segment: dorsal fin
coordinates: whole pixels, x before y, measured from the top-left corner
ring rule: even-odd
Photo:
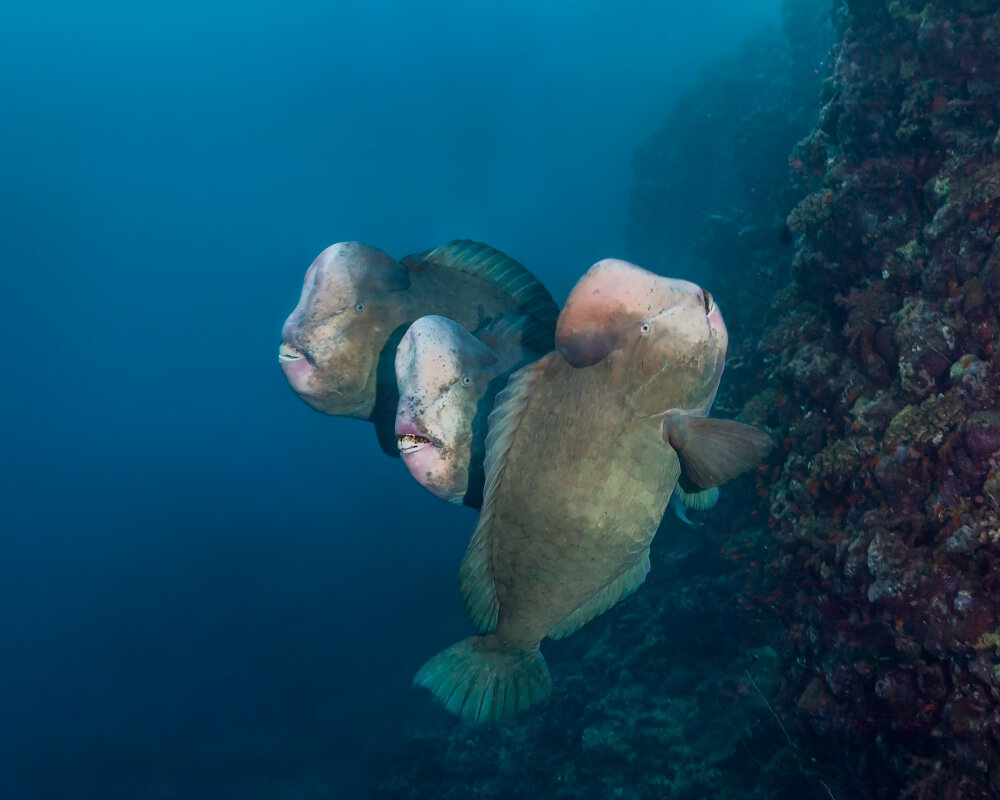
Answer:
[[[471,538],[461,565],[459,574],[462,597],[469,617],[480,633],[492,633],[496,625],[499,607],[492,571],[491,554],[491,537],[496,496],[506,465],[508,455],[524,412],[530,400],[533,388],[551,358],[559,356],[552,354],[513,373],[505,389],[497,395],[494,408],[488,419],[488,431],[484,464],[485,479],[482,508],[477,527]]]
[[[475,332],[477,338],[492,349],[496,350],[513,343],[520,343],[523,339],[526,328],[529,322],[529,318],[517,313],[508,313],[490,321]]]
[[[551,332],[546,325],[533,317],[527,317],[514,311],[492,320],[474,333],[477,338],[497,353],[512,348],[523,348],[538,353],[537,345],[547,337],[551,338]]]
[[[555,326],[559,312],[559,308],[544,285],[528,270],[521,264],[500,251],[485,244],[466,239],[456,239],[414,256],[408,256],[401,261],[404,265],[411,266],[414,261],[432,264],[477,276],[491,283],[512,299],[516,311],[537,321],[539,325],[533,330],[531,339],[524,342],[525,346],[539,353],[547,352],[553,348]]]

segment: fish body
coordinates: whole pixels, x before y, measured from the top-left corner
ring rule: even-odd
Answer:
[[[609,365],[578,369],[570,366],[559,353],[551,353],[536,364],[535,384],[505,464],[504,476],[491,497],[490,556],[498,606],[495,634],[530,651],[565,619],[603,587],[638,566],[648,570],[647,550],[680,474],[678,456],[659,439],[660,420],[640,417],[618,394],[608,391]]]
[[[447,316],[469,331],[477,331],[507,313],[516,312],[535,320],[539,340],[527,343],[539,353],[549,351],[558,308],[543,285],[519,263],[485,244],[458,239],[432,250],[397,261],[376,247],[356,242],[342,242],[326,248],[307,270],[299,302],[284,324],[278,360],[291,387],[310,407],[327,414],[373,421],[384,451],[397,457],[394,422],[398,399],[394,366],[396,346],[413,320],[432,313]]]
[[[487,417],[497,394],[505,385],[511,372],[537,359],[537,354],[523,346],[531,322],[524,316],[508,314],[475,336],[452,320],[434,314],[419,318],[409,328],[398,346],[395,365],[399,397],[396,420],[397,445],[404,463],[415,480],[439,498],[476,508],[481,508]],[[670,505],[681,520],[692,525],[686,514],[687,509],[705,510],[716,503],[718,488],[688,494],[678,485],[671,496]]]
[[[649,546],[682,472],[702,489],[717,484],[754,465],[771,447],[767,435],[737,423],[705,419],[721,379],[728,339],[724,323],[710,296],[694,284],[660,277],[625,262],[609,259],[593,266],[574,287],[555,329],[557,350],[513,374],[489,418],[483,510],[459,572],[466,609],[481,634],[441,652],[419,670],[414,683],[427,688],[453,712],[476,722],[503,719],[548,696],[552,686],[539,646],[543,638],[567,636],[640,586],[649,569]]]
[[[399,398],[395,423],[397,442],[403,461],[416,481],[436,496],[449,501],[479,508],[482,501],[483,474],[482,469],[488,415],[496,396],[513,370],[536,359],[538,354],[523,344],[531,338],[531,320],[521,315],[507,314],[474,335],[453,320],[437,315],[422,316],[410,326],[397,348],[395,367]]]

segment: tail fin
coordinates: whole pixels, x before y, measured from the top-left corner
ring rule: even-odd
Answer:
[[[426,688],[453,713],[469,721],[484,723],[506,719],[547,698],[551,692],[551,680],[544,658],[536,647],[533,651],[513,650],[505,647],[496,635],[471,637],[439,653],[422,666],[414,678],[414,686]]]

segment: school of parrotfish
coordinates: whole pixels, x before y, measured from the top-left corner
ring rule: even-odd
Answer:
[[[324,249],[307,271],[300,301],[285,323],[278,358],[290,386],[316,411],[371,421],[383,451],[402,460],[414,478],[437,497],[481,510],[459,570],[461,594],[477,635],[443,650],[422,666],[414,679],[457,715],[476,723],[503,720],[550,696],[552,682],[539,646],[544,639],[566,637],[640,587],[650,569],[649,546],[669,503],[686,522],[685,508],[705,509],[714,503],[718,486],[758,464],[772,448],[770,436],[753,426],[708,417],[725,365],[728,333],[711,294],[691,282],[659,276],[625,261],[605,258],[580,277],[561,312],[541,282],[519,263],[485,244],[456,240],[398,261],[376,248],[351,241]]]

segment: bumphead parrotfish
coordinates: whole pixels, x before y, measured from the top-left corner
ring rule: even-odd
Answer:
[[[481,508],[487,417],[512,371],[537,359],[537,355],[520,344],[528,334],[529,320],[517,315],[507,315],[474,336],[452,320],[436,315],[419,318],[409,328],[397,348],[396,375],[400,398],[396,418],[397,443],[403,460],[415,480],[439,498],[476,508]],[[692,525],[686,511],[711,509],[718,499],[719,488],[685,491],[678,482],[668,504],[685,524]]]
[[[539,646],[544,637],[564,638],[638,588],[649,570],[649,546],[681,473],[695,486],[709,489],[758,464],[771,448],[770,436],[748,425],[705,417],[720,383],[727,345],[726,327],[709,294],[690,282],[663,278],[624,261],[606,260],[595,264],[577,283],[557,321],[556,350],[513,374],[489,417],[483,508],[460,569],[461,588],[467,611],[480,634],[450,647],[427,662],[415,675],[414,685],[426,687],[452,712],[472,721],[487,722],[506,718],[549,696],[552,684]]]
[[[398,261],[374,247],[356,242],[335,243],[323,251],[308,269],[298,305],[284,323],[278,359],[290,385],[308,405],[324,413],[373,421],[383,451],[398,458],[394,425],[398,399],[394,368],[396,347],[412,321],[427,314],[445,315],[472,332],[511,312],[518,313],[538,323],[531,328],[538,338],[525,344],[539,355],[550,350],[558,308],[545,288],[524,266],[489,246],[467,240],[455,240],[433,249]]]
[[[488,417],[497,394],[515,369],[537,359],[539,354],[524,345],[524,341],[537,341],[541,334],[532,331],[533,322],[524,316],[509,313],[474,335],[453,320],[437,315],[423,316],[410,326],[397,348],[395,366],[399,397],[395,426],[398,446],[403,460],[415,480],[439,498],[479,509],[482,502],[483,474],[482,466]]]

